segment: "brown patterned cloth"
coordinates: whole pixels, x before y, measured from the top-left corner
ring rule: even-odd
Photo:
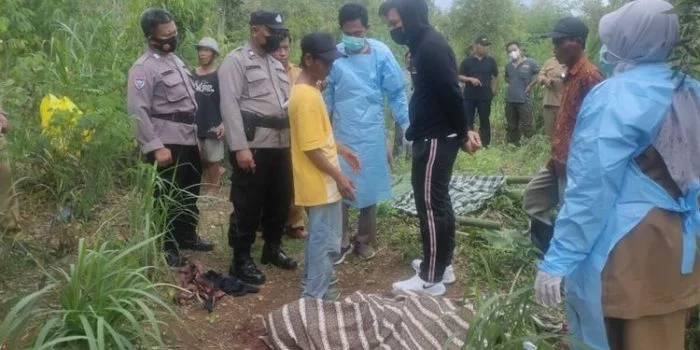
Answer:
[[[556,123],[554,137],[552,141],[551,158],[548,167],[553,171],[561,178],[566,177],[566,163],[573,132],[576,123],[576,119],[583,101],[590,90],[604,79],[596,66],[589,61],[586,57],[582,57],[573,67],[569,68],[564,79],[564,88],[558,114],[556,119]]]
[[[474,312],[470,308],[457,307],[448,299],[421,294],[409,293],[365,294],[357,292],[344,300],[337,302],[309,299],[301,299],[267,315],[263,321],[267,334],[262,338],[271,348],[280,350],[305,349],[458,349],[464,346],[464,341],[469,324],[464,320]]]

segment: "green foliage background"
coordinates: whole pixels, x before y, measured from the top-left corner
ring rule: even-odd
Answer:
[[[124,171],[140,159],[131,134],[125,107],[126,74],[132,63],[144,49],[144,41],[139,26],[139,14],[149,6],[163,6],[174,14],[183,39],[178,54],[193,66],[197,63],[194,42],[204,35],[216,37],[225,53],[245,42],[248,35],[248,14],[257,9],[277,10],[282,13],[294,37],[298,38],[311,31],[323,30],[338,34],[337,10],[346,0],[104,0],[4,0],[3,10],[0,14],[0,96],[15,128],[11,134],[10,153],[21,187],[60,204],[73,203],[79,215],[86,215],[94,202],[116,186],[128,186],[130,178]],[[529,7],[516,0],[455,0],[451,9],[443,12],[431,3],[431,18],[436,27],[447,36],[460,60],[469,53],[472,40],[478,35],[488,35],[493,42],[492,53],[502,67],[506,61],[504,46],[509,40],[519,40],[524,44],[526,53],[541,63],[553,54],[550,41],[540,38],[558,18],[573,13],[583,17],[591,28],[589,55],[596,60],[599,46],[596,30],[599,18],[626,0],[535,0]],[[81,157],[67,157],[56,150],[40,133],[38,109],[41,98],[49,93],[68,96],[85,112],[85,119],[73,130],[77,136],[85,128],[96,129],[95,138],[86,146],[76,136],[71,147],[80,151]],[[691,72],[698,62],[698,10],[695,0],[677,0],[685,23],[683,49],[679,51],[678,62]],[[400,59],[406,49],[398,47],[391,41],[386,27],[377,14],[381,0],[349,0],[364,3],[370,12],[371,36],[387,43]],[[502,137],[502,103],[498,96],[493,115],[497,138]],[[292,59],[298,61],[300,50],[293,50]]]
[[[93,285],[101,295],[126,303],[139,299],[130,294],[131,290],[150,291],[142,299],[158,302],[157,286],[141,276],[143,266],[154,266],[159,250],[154,242],[164,219],[155,214],[151,193],[156,180],[152,167],[144,181],[145,166],[138,166],[141,157],[131,134],[125,106],[127,71],[145,47],[138,20],[142,11],[151,6],[164,6],[174,14],[183,40],[177,53],[193,67],[196,63],[195,42],[204,35],[216,37],[225,53],[244,43],[248,35],[248,14],[260,9],[281,11],[295,39],[318,29],[338,34],[337,10],[344,2],[357,1],[369,7],[371,36],[388,44],[399,59],[406,50],[392,43],[385,25],[376,14],[382,0],[2,0],[0,13],[0,97],[13,125],[8,152],[19,189],[26,203],[42,203],[48,207],[29,215],[52,213],[69,204],[75,217],[86,223],[104,208],[98,204],[113,191],[127,192],[131,208],[127,228],[134,238],[124,249],[134,254],[124,255],[105,245],[91,250],[80,242],[77,260],[86,268],[64,273],[65,281],[53,280],[56,295],[64,296],[61,310],[77,310],[84,315],[65,326],[62,314],[46,309],[22,314],[23,306],[38,298],[37,294],[30,295],[17,306],[17,323],[0,325],[0,339],[25,326],[36,315],[57,315],[43,328],[47,334],[61,340],[81,334],[78,341],[90,341],[89,334],[104,335],[106,327],[114,325],[125,338],[103,339],[100,344],[161,343],[162,339],[138,333],[144,330],[118,316],[130,312],[152,319],[150,309],[110,309],[103,318],[89,316],[93,306],[66,303],[82,292],[71,285]],[[519,0],[455,0],[451,9],[443,12],[431,3],[431,22],[449,38],[459,60],[469,54],[471,43],[477,35],[488,35],[493,43],[492,54],[502,67],[506,61],[504,46],[510,39],[522,41],[527,55],[541,63],[553,54],[550,41],[541,37],[559,18],[573,13],[585,19],[591,30],[587,54],[596,62],[600,45],[596,26],[602,15],[628,1],[624,0],[534,0],[527,7]],[[458,234],[457,254],[464,255],[475,296],[485,289],[494,294],[513,284],[509,291],[513,298],[497,302],[503,295],[476,297],[480,311],[468,341],[471,348],[510,348],[532,333],[531,326],[523,326],[523,305],[528,305],[530,280],[520,278],[520,272],[532,270],[532,260],[521,235],[483,230]],[[502,98],[498,97],[493,108],[494,146],[474,158],[461,155],[455,168],[460,173],[529,175],[543,165],[550,148],[545,137],[537,137],[519,149],[503,145],[504,125]],[[39,129],[39,100],[49,93],[69,97],[86,113],[80,123],[66,134],[71,154],[62,153]],[[682,39],[673,62],[681,69],[697,76],[700,65],[700,7],[697,0],[674,0],[682,22]],[[527,225],[516,194],[500,194],[479,214],[519,229]],[[409,257],[418,254],[414,229],[402,220],[384,218],[393,232],[389,240]],[[123,290],[108,288],[104,272],[119,264]],[[512,337],[497,347],[485,345],[486,339],[500,339],[510,331]],[[83,144],[80,135],[85,128],[95,130],[91,141]],[[71,246],[82,232],[69,228]],[[16,261],[0,269],[1,275],[20,264]],[[398,162],[395,172],[408,171],[406,162]],[[9,246],[0,244],[0,257],[7,257]],[[520,317],[510,317],[511,312],[502,310],[520,310]],[[300,53],[294,49],[293,60],[297,61]],[[41,245],[44,253],[52,247]],[[541,116],[535,115],[540,126]]]

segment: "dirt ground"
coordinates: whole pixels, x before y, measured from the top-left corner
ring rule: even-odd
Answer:
[[[288,303],[298,299],[301,293],[300,278],[301,269],[294,271],[285,271],[270,267],[261,267],[267,276],[267,281],[262,287],[260,293],[237,297],[225,296],[216,306],[211,315],[199,303],[180,310],[182,323],[172,324],[169,332],[174,340],[172,349],[263,349],[267,348],[259,338],[264,332],[262,317]],[[350,256],[343,264],[336,266],[343,298],[357,291],[370,292],[390,291],[392,282],[411,276],[413,272],[408,262],[401,258],[401,254],[380,243],[375,258],[366,262]],[[231,253],[226,240],[226,233],[231,205],[227,199],[228,189],[223,187],[215,197],[200,200],[201,225],[199,234],[215,241],[217,245],[213,253],[192,253],[189,257],[200,261],[205,267],[226,274],[230,263]],[[303,240],[286,240],[284,244],[286,252],[296,258],[301,267],[303,262]],[[460,283],[456,283],[448,288],[448,297],[459,298],[462,294]],[[254,253],[258,259],[260,242],[256,243],[258,253]]]

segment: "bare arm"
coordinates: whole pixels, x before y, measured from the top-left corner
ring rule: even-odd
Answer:
[[[532,81],[527,87],[525,91],[526,91],[526,93],[531,91],[532,87],[536,85],[537,83],[537,79],[536,79]]]
[[[458,80],[463,83],[468,83],[474,86],[481,86],[482,83],[481,82],[478,78],[461,75],[458,75]]]
[[[315,149],[304,152],[311,162],[321,171],[332,177],[336,183],[339,191],[344,198],[355,201],[355,184],[343,174],[341,170],[330,163],[321,149]]]
[[[338,149],[338,154],[342,156],[351,168],[352,171],[357,174],[361,171],[361,166],[360,161],[356,154],[348,147],[340,143],[336,143],[337,151]]]
[[[304,152],[314,165],[321,171],[332,177],[337,182],[343,175],[341,170],[330,163],[327,158],[323,153],[322,149],[313,149],[315,150],[306,151]]]

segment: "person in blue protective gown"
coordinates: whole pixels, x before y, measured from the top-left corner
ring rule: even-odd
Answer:
[[[343,213],[343,236],[341,253],[335,261],[340,264],[350,252],[354,252],[362,259],[374,258],[375,252],[372,246],[376,235],[376,204],[391,197],[390,159],[391,155],[385,132],[385,98],[397,122],[406,130],[409,125],[405,83],[402,70],[389,48],[379,41],[367,38],[369,26],[367,9],[361,4],[349,3],[339,9],[339,24],[343,34],[338,49],[349,56],[336,61],[328,78],[324,93],[325,102],[330,112],[335,138],[339,145],[339,152],[354,152],[358,157],[361,164],[347,164],[341,157],[341,169],[356,185],[356,200],[345,203]],[[349,206],[359,209],[358,231],[354,238],[350,238],[348,219]]]
[[[602,59],[614,69],[612,77],[595,87],[585,99],[576,124],[567,167],[568,176],[563,205],[556,222],[553,240],[539,268],[535,284],[537,302],[552,307],[561,301],[560,285],[564,277],[567,317],[575,348],[610,349],[683,349],[687,311],[700,303],[700,267],[697,257],[697,236],[700,232],[700,215],[698,208],[700,163],[700,84],[691,77],[675,73],[666,63],[679,37],[678,16],[670,12],[672,5],[663,0],[636,0],[603,17],[599,25],[600,37],[605,46]]]

